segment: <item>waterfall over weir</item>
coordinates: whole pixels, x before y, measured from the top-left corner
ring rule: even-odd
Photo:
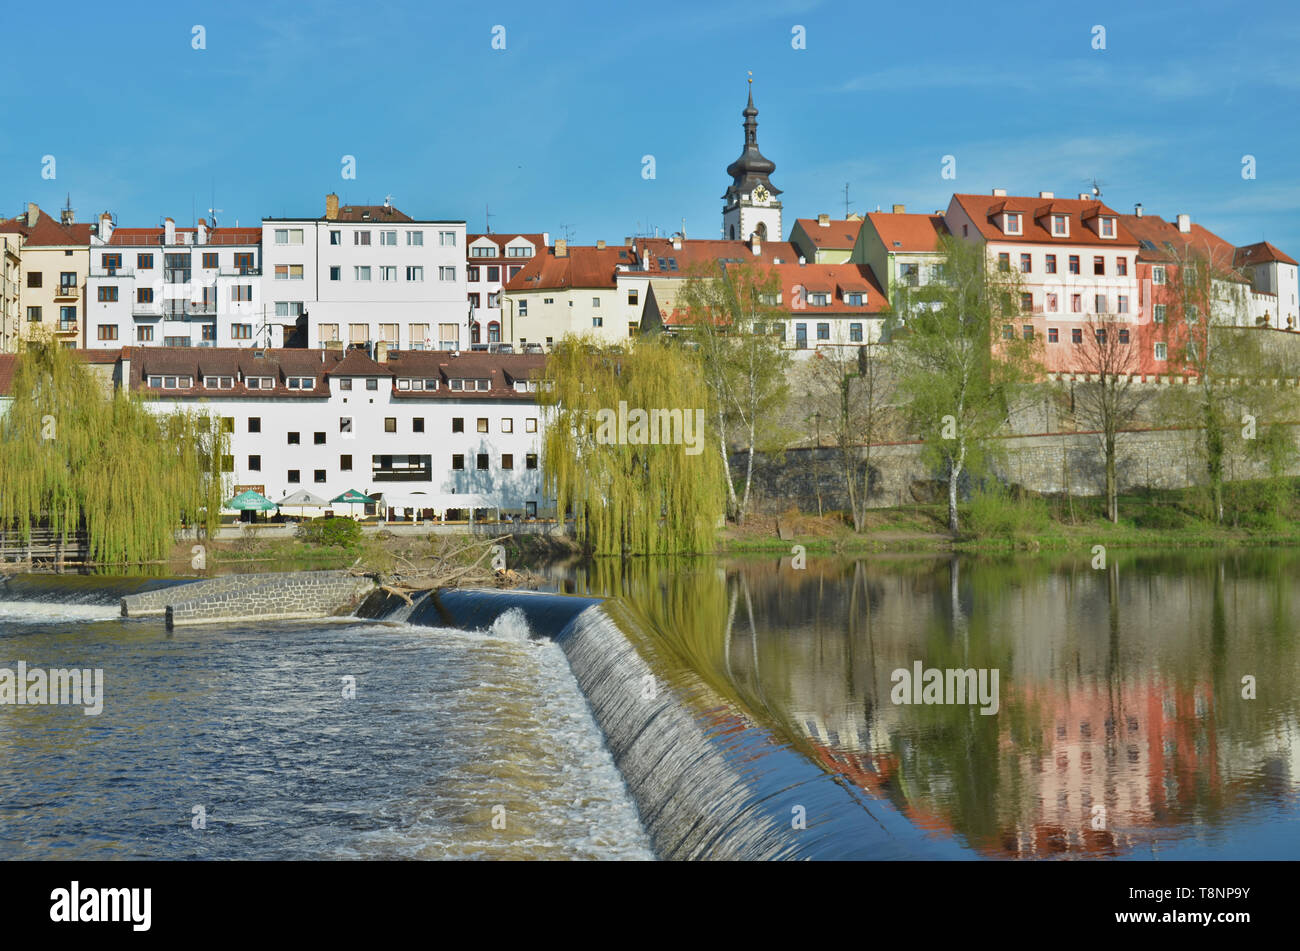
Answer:
[[[483,590],[446,590],[424,596],[411,607],[391,595],[376,593],[357,611],[359,616],[430,626],[487,630],[506,612],[522,612],[532,636],[549,638],[561,647],[635,801],[657,855],[664,859],[894,859],[966,857],[953,841],[925,836],[885,800],[871,797],[820,768],[781,737],[717,695],[695,677],[665,676],[671,665],[639,622],[617,602],[544,593]]]

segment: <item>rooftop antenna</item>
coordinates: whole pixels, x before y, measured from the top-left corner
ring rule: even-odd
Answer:
[[[485,203],[485,233],[491,234],[490,218],[494,216],[490,212],[490,205]]]
[[[563,230],[566,243],[566,245],[572,241],[572,224],[561,224],[560,227]]]
[[[392,200],[393,196],[390,194],[386,194],[384,201],[384,207],[387,211],[392,209]]]
[[[844,188],[844,194],[845,216],[846,220],[848,218],[850,211],[851,203],[849,199],[849,191],[850,187],[849,183],[845,183]]]
[[[1106,184],[1095,177],[1090,178],[1092,179],[1085,179],[1085,181],[1090,181],[1092,193],[1095,199],[1100,200],[1102,194],[1101,187]]]
[[[682,225],[681,230],[681,236],[684,241],[686,238],[686,218],[682,217],[681,221]]]
[[[215,230],[217,223],[216,215],[219,211],[223,213],[225,210],[211,207],[207,210],[210,218],[209,225],[211,229]]]

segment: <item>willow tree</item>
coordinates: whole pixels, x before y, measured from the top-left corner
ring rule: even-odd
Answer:
[[[698,353],[663,338],[641,338],[634,347],[603,347],[586,338],[564,337],[549,356],[540,398],[549,416],[541,453],[548,494],[555,498],[559,514],[572,511],[577,532],[592,553],[601,555],[696,553],[713,550],[716,530],[726,508],[719,455],[705,449],[717,435],[708,431],[706,413],[709,398]]]
[[[152,412],[138,395],[111,391],[73,352],[45,339],[30,342],[18,362],[12,385],[13,401],[0,425],[0,528],[29,541],[34,527],[48,528],[65,543],[70,536],[85,531],[91,559],[104,564],[163,559],[168,554],[178,527],[187,522],[214,532],[226,486],[221,472],[230,440],[217,421],[202,413],[175,412],[165,415]]]

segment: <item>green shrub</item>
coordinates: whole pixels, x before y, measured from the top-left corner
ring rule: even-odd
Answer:
[[[1044,532],[1050,527],[1050,514],[1047,502],[1039,497],[1024,497],[1018,500],[1013,498],[1004,488],[998,486],[976,492],[967,507],[965,524],[971,534],[981,537],[1016,537]]]
[[[1145,504],[1132,508],[1132,520],[1135,527],[1144,529],[1161,530],[1176,530],[1188,527],[1191,520],[1188,515],[1176,506],[1167,504]],[[1121,503],[1121,515],[1125,514],[1123,505]]]
[[[300,523],[296,531],[297,538],[310,544],[345,548],[354,546],[360,542],[362,534],[360,525],[353,518],[339,517],[315,519]]]

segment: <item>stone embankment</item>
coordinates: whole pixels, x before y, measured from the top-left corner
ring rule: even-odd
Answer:
[[[236,621],[302,619],[324,617],[350,611],[377,586],[374,579],[339,570],[230,575],[127,596],[122,599],[121,609],[123,617],[165,616],[167,626]]]

